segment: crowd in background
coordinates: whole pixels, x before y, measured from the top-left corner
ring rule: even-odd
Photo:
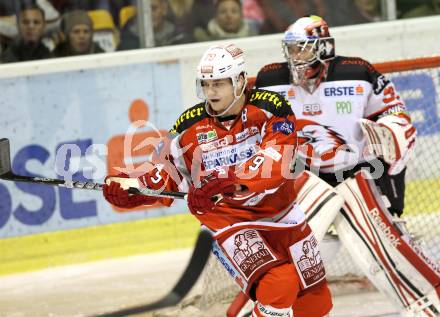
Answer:
[[[136,0],[0,0],[0,63],[4,63],[107,52],[140,48],[141,44],[139,26],[137,19]],[[311,14],[316,14],[324,17],[330,26],[337,26],[380,21],[384,19],[380,0],[151,0],[151,27],[154,39],[154,46],[160,46],[270,34],[282,32],[299,17]],[[408,18],[440,14],[440,0],[397,0],[397,10],[398,18]]]

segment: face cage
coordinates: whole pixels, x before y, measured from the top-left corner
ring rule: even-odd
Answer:
[[[237,101],[243,94],[246,88],[248,81],[247,76],[245,72],[244,72],[240,74],[232,77],[226,77],[223,79],[229,78],[231,79],[233,88],[234,99],[233,101],[225,110],[218,114],[213,113],[210,108],[209,105],[207,98],[204,93],[202,85],[202,81],[206,79],[201,79],[197,78],[196,81],[196,86],[197,94],[198,98],[199,98],[206,101],[205,104],[205,108],[207,112],[210,116],[217,117],[223,116],[226,113],[234,106]],[[245,79],[244,84],[242,89],[238,95],[236,93],[236,89],[238,85],[238,81],[241,74],[243,74]]]
[[[282,44],[284,56],[288,63],[292,76],[292,84],[302,86],[306,84],[308,79],[306,74],[309,69],[317,62],[323,63],[320,58],[319,44],[320,38],[298,42],[296,41],[283,41]],[[311,52],[313,49],[313,57],[306,61],[299,59],[294,59],[291,55],[289,51],[289,46],[297,45],[301,48],[300,52],[305,51],[309,46]]]

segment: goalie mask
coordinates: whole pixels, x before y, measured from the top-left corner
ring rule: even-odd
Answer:
[[[233,87],[233,99],[232,103],[219,113],[215,113],[210,109],[208,101],[205,104],[206,110],[209,115],[217,117],[223,115],[229,111],[243,94],[245,90],[247,82],[247,77],[245,69],[245,63],[244,54],[242,50],[233,44],[230,44],[222,46],[213,46],[206,51],[202,57],[197,67],[197,77],[196,82],[197,96],[201,99],[207,100],[207,96],[205,94],[203,88],[203,80],[230,79]],[[240,74],[244,76],[244,82],[238,93],[237,92],[239,85]]]
[[[284,55],[288,63],[291,73],[292,83],[302,87],[311,93],[314,91],[319,84],[320,79],[324,76],[324,72],[327,67],[326,62],[334,58],[335,54],[334,45],[334,38],[330,37],[327,24],[322,18],[312,15],[312,16],[300,18],[293,24],[289,26],[284,34],[282,45]]]

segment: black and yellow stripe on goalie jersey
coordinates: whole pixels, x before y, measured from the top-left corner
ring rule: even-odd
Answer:
[[[175,215],[157,218],[85,228],[61,231],[18,237],[0,239],[0,275],[4,275],[32,271],[59,266],[83,263],[162,251],[193,247],[199,231],[200,223],[190,214]]]

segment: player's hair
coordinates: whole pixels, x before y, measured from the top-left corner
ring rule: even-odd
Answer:
[[[42,15],[44,21],[45,19],[45,11],[37,4],[33,2],[24,1],[19,5],[19,9],[16,15],[18,20],[20,18],[24,11],[32,10],[36,10],[40,12]]]

